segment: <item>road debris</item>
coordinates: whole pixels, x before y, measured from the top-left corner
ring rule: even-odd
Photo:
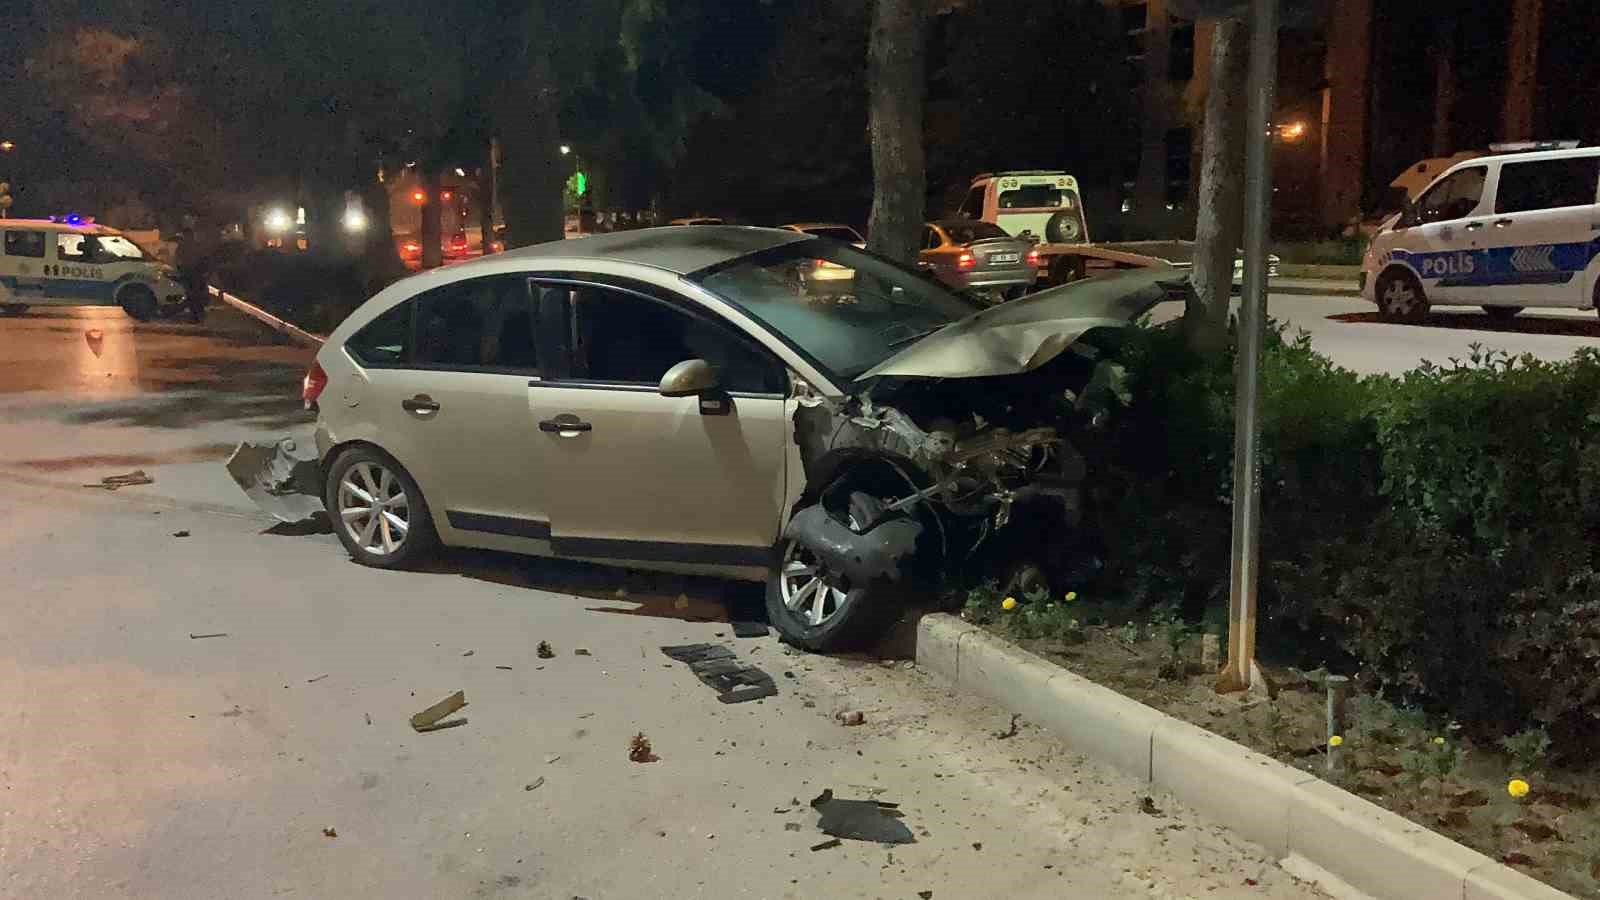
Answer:
[[[792,831],[797,832],[801,830],[801,825],[798,823],[791,822],[789,823],[785,823],[784,827],[786,831]]]
[[[1016,736],[1019,732],[1019,726],[1020,714],[1012,714],[1009,726],[1005,731],[993,733],[995,738],[1001,740],[1005,740]]]
[[[445,721],[441,720],[467,705],[463,691],[458,691],[443,700],[412,716],[410,722],[415,731],[422,733],[467,724],[467,718]]]
[[[551,659],[555,657],[554,651],[548,641],[540,641],[536,650],[536,655],[542,659]]]
[[[369,726],[373,725],[372,720],[370,713],[364,714],[366,723]]]
[[[733,632],[736,638],[759,638],[768,636],[768,627],[765,623],[752,621],[735,621],[731,623]]]
[[[818,828],[825,834],[838,838],[886,843],[915,843],[915,836],[901,820],[903,815],[898,809],[898,804],[873,800],[841,800],[834,797],[832,789],[826,789],[809,804],[819,813]]]
[[[498,670],[512,671],[514,667],[505,665],[497,665],[494,667]]]
[[[636,763],[646,763],[658,761],[659,757],[653,753],[650,740],[640,731],[630,740],[629,751],[629,759]]]
[[[530,792],[535,790],[542,786],[545,782],[545,778],[541,775],[532,782],[525,785],[524,790]]]
[[[1145,814],[1159,817],[1164,815],[1163,811],[1157,807],[1151,796],[1144,796],[1141,801],[1140,806],[1140,811]]]
[[[852,727],[864,724],[865,720],[865,713],[859,710],[839,711],[835,717],[841,725]]]
[[[758,668],[741,663],[734,652],[726,647],[712,644],[692,644],[661,647],[662,652],[674,660],[686,663],[700,680],[717,692],[719,701],[726,704],[745,702],[777,695],[777,687],[771,676]]]
[[[172,533],[172,537],[177,538],[186,538],[191,536],[191,532],[187,530],[180,530]]]
[[[309,679],[307,681],[308,684],[318,682],[325,679],[330,676],[326,673]]]
[[[581,656],[590,656],[592,655],[588,649],[584,648],[578,648],[574,650],[574,655]]]
[[[685,610],[690,606],[690,602],[686,594],[680,593],[675,600],[673,605],[675,610]]]
[[[230,634],[222,631],[217,633],[190,633],[189,635],[190,639],[204,639],[222,637],[228,636]]]
[[[934,896],[934,890],[924,890],[918,892],[917,896],[923,900],[931,900]]]
[[[460,655],[463,657],[470,657],[476,654],[474,650],[468,649]]]
[[[84,484],[83,487],[114,491],[126,486],[146,485],[154,483],[154,479],[150,478],[143,470],[135,470],[126,474],[103,477],[99,483]]]
[[[813,852],[836,848],[842,846],[842,841],[836,838],[813,845],[809,848]]]
[[[548,754],[545,758],[544,762],[548,765],[558,761],[563,757],[559,754]]]
[[[325,837],[331,838],[335,838],[338,836],[335,828],[330,827],[322,828],[322,832]]]
[[[224,465],[235,482],[258,507],[283,522],[297,523],[325,513],[323,501],[324,476],[314,451],[308,456],[301,456],[293,439],[285,439],[272,444],[241,442]]]

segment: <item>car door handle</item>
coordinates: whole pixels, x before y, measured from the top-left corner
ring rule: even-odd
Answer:
[[[427,394],[419,394],[411,398],[400,401],[402,408],[409,413],[425,417],[438,411],[442,407]]]
[[[1484,227],[1484,224],[1480,222],[1476,222],[1468,224],[1464,228],[1464,230],[1471,231],[1478,230]]]
[[[575,415],[563,414],[550,419],[539,421],[539,428],[542,432],[559,434],[564,437],[572,437],[584,432],[592,431],[592,424],[578,419]]]
[[[1509,218],[1506,218],[1497,220],[1493,223],[1496,228],[1504,228],[1513,224],[1514,220]]]

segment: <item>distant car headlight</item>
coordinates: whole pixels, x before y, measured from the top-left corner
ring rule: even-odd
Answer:
[[[272,208],[263,216],[263,225],[268,232],[279,233],[286,232],[293,223],[293,219],[287,211],[281,208]]]
[[[361,208],[352,206],[347,208],[343,214],[342,225],[345,231],[351,233],[363,233],[368,227],[369,222],[367,215]]]

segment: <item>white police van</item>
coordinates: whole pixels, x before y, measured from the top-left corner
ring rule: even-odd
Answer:
[[[168,268],[115,229],[90,223],[46,220],[0,219],[0,314],[17,315],[36,305],[119,305],[133,318],[144,321],[185,302],[185,290],[170,276]]]
[[[1420,321],[1432,305],[1479,305],[1494,318],[1508,319],[1527,307],[1566,307],[1588,309],[1600,306],[1600,147],[1577,148],[1574,141],[1535,145],[1496,145],[1488,155],[1455,163],[1377,232],[1364,258],[1361,276],[1362,296],[1376,305],[1382,317],[1396,321]],[[1559,146],[1563,149],[1514,152],[1531,146]]]

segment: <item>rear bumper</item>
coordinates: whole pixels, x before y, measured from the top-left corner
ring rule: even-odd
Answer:
[[[1032,285],[1036,279],[1038,272],[1032,265],[1013,269],[997,269],[956,272],[940,272],[940,279],[948,286],[957,290],[1001,288]]]

